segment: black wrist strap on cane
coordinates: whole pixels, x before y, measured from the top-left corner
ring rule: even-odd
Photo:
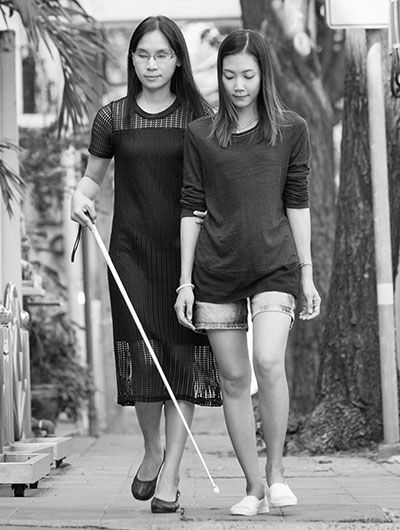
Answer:
[[[79,245],[81,239],[82,231],[82,225],[79,225],[77,235],[74,244],[71,254],[71,262],[73,263],[75,259],[75,255]]]
[[[74,262],[77,249],[78,249],[82,234],[82,225],[79,224],[77,235],[75,240],[71,254],[71,260],[72,264]],[[85,212],[85,214],[90,220],[93,224],[93,221],[89,213],[87,212]]]

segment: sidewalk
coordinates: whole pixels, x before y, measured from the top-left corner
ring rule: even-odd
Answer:
[[[271,509],[271,513],[251,518],[230,516],[228,508],[244,495],[244,481],[225,430],[222,409],[197,409],[193,429],[196,440],[220,493],[216,495],[192,444],[189,439],[182,466],[180,513],[155,515],[150,513],[150,502],[138,502],[130,494],[130,484],[142,458],[141,438],[137,430],[131,434],[104,434],[97,438],[76,436],[73,440],[73,452],[59,468],[53,468],[50,475],[40,480],[37,489],[26,489],[24,498],[14,497],[10,485],[0,485],[0,528],[26,530],[36,528],[88,528],[120,530],[184,530],[245,530],[267,528],[291,530],[375,529],[384,530],[400,530],[400,459],[391,463],[377,463],[374,459],[360,456],[289,457],[285,459],[286,475],[299,500],[298,506],[280,509]],[[264,464],[264,457],[260,457],[260,470]]]

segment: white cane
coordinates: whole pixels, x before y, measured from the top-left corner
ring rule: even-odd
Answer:
[[[107,250],[94,223],[90,220],[88,227],[94,236],[96,241],[114,279],[134,320],[137,327],[144,341],[168,392],[173,403],[192,442],[212,485],[214,493],[219,493],[220,491],[213,479],[196,442],[184,416],[162,368],[141,323],[123,284]]]

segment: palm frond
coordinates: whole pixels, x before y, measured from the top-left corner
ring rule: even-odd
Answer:
[[[0,0],[0,10],[5,17],[7,13],[4,8],[7,7],[11,16],[14,11],[18,13],[25,28],[30,46],[33,52],[37,51],[39,44],[42,39],[52,55],[54,46],[60,58],[64,81],[64,86],[59,117],[59,131],[68,126],[76,127],[84,122],[89,104],[98,100],[103,91],[105,83],[105,77],[99,67],[99,63],[107,57],[113,60],[112,55],[101,26],[85,11],[78,0],[22,0]]]
[[[12,202],[17,199],[17,194],[22,195],[26,185],[22,177],[11,168],[4,160],[0,158],[0,186],[1,192],[6,209],[10,217],[13,215]],[[2,139],[0,142],[0,152],[9,149],[15,150],[18,154],[20,148],[12,142]]]

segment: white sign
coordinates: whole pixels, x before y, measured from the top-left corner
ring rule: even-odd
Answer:
[[[325,14],[327,25],[334,29],[358,28],[373,29],[389,27],[389,20],[390,4],[391,0],[325,0]]]

